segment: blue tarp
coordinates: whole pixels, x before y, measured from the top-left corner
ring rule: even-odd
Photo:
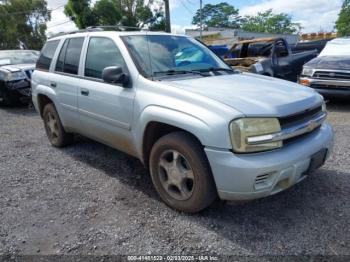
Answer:
[[[223,57],[228,51],[229,50],[226,45],[209,45],[208,48],[210,49],[216,54],[221,57]],[[236,58],[231,54],[229,54],[228,58]]]

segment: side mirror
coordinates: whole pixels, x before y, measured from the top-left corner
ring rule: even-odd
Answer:
[[[108,83],[112,83],[121,84],[125,87],[127,86],[129,82],[129,78],[128,74],[124,73],[122,67],[118,66],[111,66],[103,69],[102,74],[102,78],[104,82]]]

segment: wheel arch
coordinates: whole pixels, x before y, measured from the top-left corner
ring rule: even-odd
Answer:
[[[53,100],[48,96],[44,94],[38,94],[37,96],[37,100],[38,110],[41,117],[43,117],[43,113],[44,109],[45,106],[50,103],[54,104]]]
[[[144,164],[148,167],[150,154],[154,144],[162,137],[168,134],[176,132],[184,132],[188,134],[202,145],[203,145],[197,136],[196,136],[192,133],[191,132],[173,125],[166,124],[162,122],[154,121],[150,121],[147,125],[144,132],[142,142],[142,160]]]
[[[141,127],[137,128],[140,132],[138,135],[138,151],[142,161],[147,167],[148,165],[149,155],[154,144],[158,139],[165,135],[173,132],[182,131],[188,133],[202,145],[206,146],[208,137],[210,131],[209,126],[203,121],[186,113],[181,112],[170,109],[154,107],[152,106],[144,110],[139,120]]]
[[[57,108],[55,101],[56,96],[56,92],[52,89],[44,85],[38,85],[32,88],[32,97],[33,103],[35,107],[42,118],[43,110],[46,104],[51,103]]]

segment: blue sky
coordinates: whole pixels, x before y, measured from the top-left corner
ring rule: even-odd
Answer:
[[[259,12],[271,9],[276,13],[285,13],[289,14],[294,22],[299,22],[302,26],[302,33],[318,32],[322,30],[327,31],[332,31],[340,9],[343,0],[203,0],[204,5],[209,3],[214,4],[222,2],[226,2],[234,6],[240,10],[240,15],[254,15]],[[172,31],[178,33],[184,33],[185,28],[192,28],[191,22],[192,18],[199,6],[199,0],[170,0],[171,12]],[[66,31],[70,31],[75,29],[74,23],[69,21],[63,12],[63,6],[68,0],[47,0],[49,9],[53,9],[60,7],[52,12],[52,18],[48,24],[48,31],[54,33]]]
[[[199,0],[170,0],[171,6],[171,18],[173,22],[173,23],[177,24],[181,26],[186,26],[191,25],[193,15],[194,15],[197,9],[199,9]],[[261,0],[228,0],[224,1],[210,0],[203,0],[203,5],[208,4],[216,4],[222,2],[226,2],[230,4],[239,9],[240,9],[245,6],[252,5],[261,2]]]
[[[226,2],[234,6],[239,9],[241,15],[253,15],[260,11],[271,9],[276,13],[287,13],[292,17],[293,21],[301,23],[302,27],[302,32],[308,33],[311,32],[317,32],[321,30],[332,31],[341,6],[342,0],[226,0]],[[173,27],[181,32],[185,28],[190,27],[193,15],[199,7],[199,0],[170,0],[171,8],[171,15]],[[215,4],[225,1],[211,0],[203,0],[203,4]]]

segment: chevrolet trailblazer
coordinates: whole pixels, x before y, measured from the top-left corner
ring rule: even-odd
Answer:
[[[189,37],[171,34],[151,32],[106,31],[96,28],[59,36],[48,40],[42,51],[32,78],[32,100],[43,120],[46,133],[51,144],[56,147],[64,147],[73,141],[73,134],[80,134],[125,152],[140,159],[149,170],[155,188],[164,202],[171,207],[184,212],[197,212],[207,207],[218,197],[224,200],[246,200],[264,197],[280,192],[303,180],[309,173],[322,165],[331,152],[333,137],[332,128],[325,121],[327,113],[322,96],[311,89],[294,83],[259,75],[234,71],[203,44]]]

